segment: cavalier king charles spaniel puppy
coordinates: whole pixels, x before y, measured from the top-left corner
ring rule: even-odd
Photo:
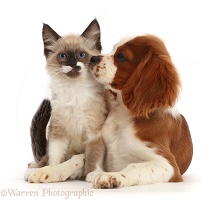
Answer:
[[[115,97],[111,102],[110,111],[102,130],[102,135],[107,151],[105,161],[105,171],[97,170],[88,174],[87,181],[92,182],[95,188],[115,188],[128,186],[167,182],[179,182],[183,181],[182,176],[188,168],[191,162],[193,153],[193,146],[188,125],[184,117],[178,112],[174,106],[177,100],[180,88],[180,80],[177,71],[172,62],[169,54],[164,44],[159,38],[152,35],[140,36],[121,42],[115,46],[111,54],[100,56],[95,56],[91,58],[90,69],[96,80],[110,89]]]

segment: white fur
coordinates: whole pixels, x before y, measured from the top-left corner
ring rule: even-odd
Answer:
[[[131,40],[136,36],[128,36],[126,37],[125,37],[119,41],[116,45],[115,44],[111,53],[113,55],[116,51],[118,47]]]
[[[126,166],[123,170],[116,172],[104,172],[98,173],[95,177],[91,182],[92,182],[95,188],[99,188],[103,187],[108,188],[113,188],[115,184],[118,187],[125,187],[135,185],[139,185],[150,184],[155,183],[168,182],[172,176],[174,172],[174,170],[172,166],[168,163],[166,159],[157,159],[152,160],[142,163],[133,163]]]
[[[70,66],[62,66],[61,69],[62,72],[66,74],[70,72],[73,68]],[[80,73],[84,72],[85,68],[84,64],[81,62],[77,62],[77,64],[76,65],[81,67],[80,72],[79,70]]]
[[[66,140],[62,141],[64,140],[50,140],[49,143],[49,165],[51,166],[55,166],[62,162],[64,159],[64,155],[66,154],[69,143],[70,142],[66,139]]]
[[[76,65],[81,67],[80,71],[78,72],[83,72],[85,69],[85,67],[83,63],[81,62],[77,62],[77,64]]]
[[[67,74],[69,72],[73,69],[72,68],[71,66],[62,66],[61,69],[62,72]]]
[[[58,112],[61,116],[59,120],[61,123],[65,125],[65,137],[62,142],[58,140],[57,143],[57,149],[53,144],[49,144],[49,156],[52,160],[52,164],[59,162],[61,155],[64,156],[68,147],[67,154],[70,153],[71,154],[73,149],[77,149],[77,153],[83,153],[85,150],[85,143],[86,141],[82,138],[95,138],[98,134],[98,132],[94,132],[95,127],[93,127],[89,124],[94,121],[91,119],[95,118],[95,111],[104,113],[100,105],[96,111],[95,107],[99,104],[103,105],[103,98],[97,98],[100,93],[102,86],[98,85],[96,81],[90,78],[85,79],[81,78],[81,80],[73,80],[62,82],[52,82],[52,92],[59,98],[54,98],[51,102],[53,110]],[[72,155],[65,155],[68,157]],[[56,141],[51,141],[53,143]]]
[[[175,107],[170,107],[172,108],[168,108],[167,111],[168,113],[172,115],[172,117],[176,119],[180,117],[180,114],[177,108]]]
[[[109,87],[110,87],[110,83],[111,83],[116,73],[117,69],[113,63],[113,58],[112,54],[106,54],[108,55],[104,55],[101,62],[105,64],[103,65],[99,65],[98,71],[98,75],[94,73],[95,78],[99,81],[98,82],[102,83]]]

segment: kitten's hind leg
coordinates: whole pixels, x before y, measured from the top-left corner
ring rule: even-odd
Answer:
[[[37,162],[36,161],[32,161],[32,162],[28,164],[28,168],[38,168],[39,166]]]
[[[31,174],[28,179],[28,182],[33,183],[42,183],[59,182],[64,181],[71,176],[73,178],[80,177],[83,175],[84,169],[85,155],[83,154],[78,154],[80,155],[76,155],[72,156],[72,158],[56,166],[48,166],[41,168],[38,169]]]

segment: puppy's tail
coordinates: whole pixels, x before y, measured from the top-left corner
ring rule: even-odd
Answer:
[[[52,107],[51,106],[50,100],[46,99],[44,99],[41,103],[37,111],[33,117],[32,120],[30,130],[31,142],[33,154],[35,161],[38,163],[42,162],[43,157],[46,157],[47,146],[46,129],[48,123],[51,116]]]

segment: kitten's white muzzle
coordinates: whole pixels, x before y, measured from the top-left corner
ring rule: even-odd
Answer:
[[[62,72],[67,74],[68,73],[73,69],[71,66],[62,66],[61,68]]]
[[[68,66],[62,66],[61,69],[62,72],[66,74],[70,72],[73,68],[74,67]],[[77,62],[76,66],[78,66],[82,68],[78,71],[81,72],[83,71],[85,67],[83,63],[81,62]]]

